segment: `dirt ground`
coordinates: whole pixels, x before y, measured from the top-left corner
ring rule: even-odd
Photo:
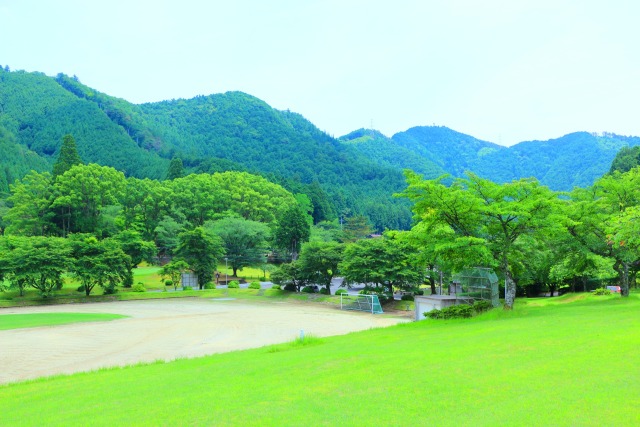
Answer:
[[[194,298],[100,303],[2,309],[0,315],[22,313],[55,312],[107,313],[122,314],[130,317],[116,320],[0,331],[0,384],[62,373],[71,373],[157,360],[169,360],[258,347],[290,341],[298,337],[301,329],[306,334],[322,337],[387,326],[409,320],[404,318],[348,311],[316,304],[283,302],[251,302],[223,299],[198,299]]]

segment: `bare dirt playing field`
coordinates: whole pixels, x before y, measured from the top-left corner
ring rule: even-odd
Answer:
[[[9,314],[53,312],[110,313],[126,315],[131,317],[104,322],[96,322],[0,331],[0,384],[56,374],[93,370],[98,368],[203,355],[257,347],[290,341],[298,337],[301,331],[316,336],[329,336],[396,324],[407,319],[347,311],[317,304],[282,302],[249,302],[236,300],[190,298],[158,300],[116,302],[2,309],[0,315]]]

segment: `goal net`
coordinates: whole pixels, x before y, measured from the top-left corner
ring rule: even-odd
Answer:
[[[383,312],[382,308],[377,295],[367,295],[363,294],[355,295],[341,294],[341,309],[346,310],[356,310],[368,312],[375,314],[382,314]]]

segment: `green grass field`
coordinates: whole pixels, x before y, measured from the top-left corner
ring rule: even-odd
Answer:
[[[100,321],[104,321],[127,317],[122,315],[101,313],[34,313],[32,314],[14,314],[0,315],[0,330],[36,327],[41,326],[50,326],[73,323]]]
[[[637,361],[640,344],[640,300],[636,294],[629,298],[570,295],[546,300],[520,300],[513,312],[495,310],[473,319],[445,321],[430,320],[334,337],[186,360],[113,369],[0,386],[0,425],[295,425],[453,425],[457,426],[508,425],[545,425],[564,426],[639,425],[640,413],[634,405],[640,392],[640,366]]]

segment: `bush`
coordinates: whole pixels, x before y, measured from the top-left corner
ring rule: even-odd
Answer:
[[[183,286],[183,291],[190,291],[194,289],[190,286]]]
[[[232,281],[228,283],[228,288],[231,289],[233,288],[236,289],[240,287],[238,281]]]
[[[330,290],[325,287],[321,287],[319,290],[319,293],[326,295],[331,295],[331,294]]]
[[[287,284],[284,286],[284,290],[286,291],[295,292],[297,290],[295,285],[291,284]],[[277,286],[279,285],[275,285],[273,286]]]
[[[599,296],[608,295],[612,295],[612,293],[609,289],[605,288],[598,288],[592,293],[595,295],[601,295]]]
[[[274,290],[281,290],[281,286],[277,284],[273,284],[275,285],[272,285],[271,289]]]
[[[302,288],[301,292],[304,293],[315,293],[314,289],[310,286],[306,286]]]
[[[443,319],[464,318],[468,318],[472,317],[473,311],[473,306],[465,304],[461,304],[445,308],[441,310],[435,309],[431,311],[423,313],[425,317],[433,319]]]
[[[401,296],[401,300],[404,301],[414,301],[414,295],[410,294],[404,294]]]
[[[256,281],[254,281],[250,283],[248,287],[250,289],[261,289],[261,285],[260,282]]]
[[[487,311],[493,308],[493,307],[490,301],[484,300],[479,300],[474,302],[473,307],[473,308],[476,313],[481,313],[485,311]]]
[[[216,287],[215,283],[211,282],[206,282],[204,286],[204,289],[216,289]]]
[[[146,292],[146,289],[143,283],[139,282],[138,282],[132,286],[131,289],[132,292]]]
[[[80,285],[77,289],[77,292],[83,292],[84,294],[85,290],[85,286],[84,285]]]
[[[345,289],[338,289],[335,293],[335,295],[348,294],[348,291]]]
[[[166,279],[168,280],[164,280],[166,281],[164,282],[165,286],[173,286],[173,281],[170,279]]]

